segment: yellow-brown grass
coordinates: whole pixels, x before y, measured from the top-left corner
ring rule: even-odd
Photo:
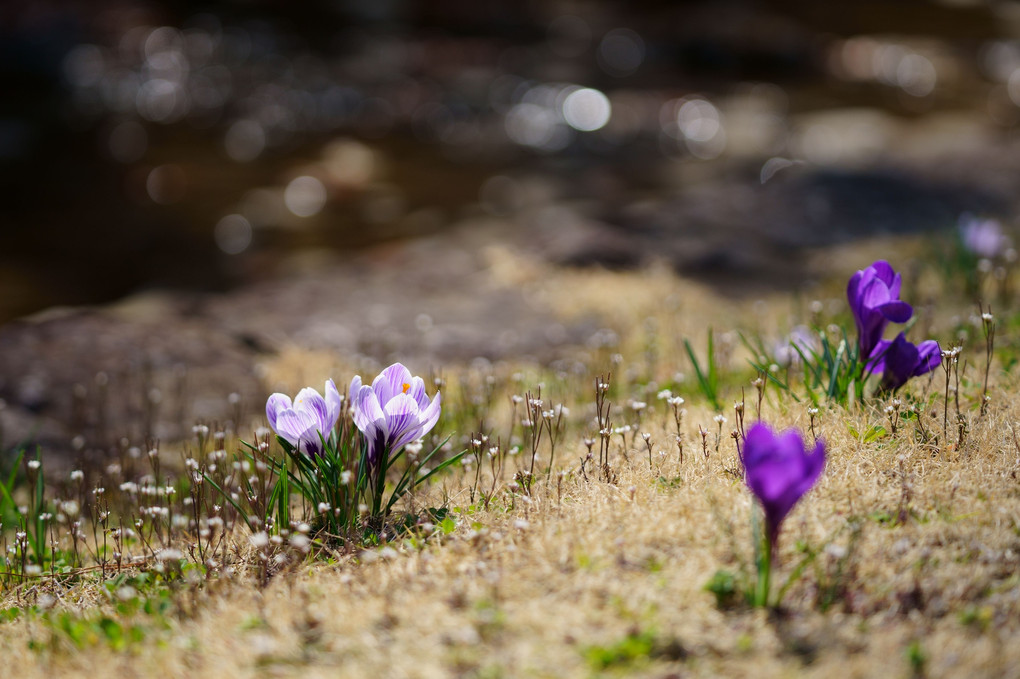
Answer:
[[[581,677],[594,675],[779,677],[794,676],[1020,676],[1020,449],[1012,432],[1020,417],[1020,400],[1011,377],[999,375],[987,417],[968,410],[970,429],[960,447],[954,430],[937,445],[918,442],[914,425],[905,423],[897,434],[865,443],[853,434],[887,422],[881,407],[822,408],[815,423],[830,452],[824,477],[785,521],[775,586],[781,585],[804,556],[798,543],[821,553],[791,587],[779,611],[767,612],[741,606],[721,611],[704,585],[720,567],[738,573],[751,562],[751,499],[737,468],[732,409],[717,452],[714,414],[704,405],[689,405],[684,421],[684,462],[679,462],[671,419],[662,402],[650,402],[643,429],[651,434],[654,454],[651,466],[640,437],[612,438],[616,484],[584,479],[577,467],[585,448],[573,429],[556,454],[567,474],[537,481],[530,498],[505,488],[489,507],[469,506],[470,469],[448,478],[415,502],[463,509],[453,531],[344,557],[333,563],[314,561],[278,573],[264,590],[250,577],[225,578],[181,592],[169,631],[158,631],[116,653],[101,642],[75,647],[37,615],[0,625],[0,656],[13,677],[86,675],[213,677],[276,676],[327,677]],[[597,311],[606,297],[588,297],[592,288],[612,279],[639,311],[610,320],[617,327],[639,327],[641,318],[662,313],[660,294],[682,294],[691,314],[676,321],[687,334],[711,321],[718,328],[734,327],[755,313],[752,303],[726,302],[660,271],[636,277],[584,272],[517,284],[557,289],[545,301],[565,314]],[[321,382],[322,370],[336,367],[336,358],[294,349],[269,366],[269,380],[292,385]],[[808,428],[807,407],[770,391],[761,417],[779,428]],[[61,592],[55,607],[118,616],[93,584]],[[850,549],[843,589],[824,613],[818,605],[819,592],[845,549]],[[663,375],[680,367],[676,344],[663,359]],[[586,384],[567,405],[577,413],[586,412]],[[923,415],[926,426],[941,434],[941,410]],[[768,306],[793,314],[794,303],[776,296]],[[703,456],[697,426],[708,428],[709,456]],[[754,399],[748,393],[745,411],[753,421]],[[625,351],[641,342],[625,335]],[[688,402],[697,401],[688,381]]]

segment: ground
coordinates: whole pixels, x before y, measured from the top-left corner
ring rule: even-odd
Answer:
[[[890,398],[871,397],[846,405],[820,400],[817,414],[801,389],[788,393],[769,381],[760,403],[740,333],[772,342],[800,322],[852,326],[841,294],[847,274],[891,250],[904,266],[907,252],[924,252],[918,243],[886,241],[818,254],[815,267],[827,273],[808,298],[769,290],[746,298],[723,297],[659,267],[629,273],[551,268],[508,251],[492,253],[475,280],[481,289],[512,290],[568,334],[590,322],[616,338],[574,347],[553,361],[517,357],[436,365],[444,386],[444,416],[439,428],[457,450],[482,422],[492,439],[527,441],[511,418],[510,396],[541,388],[545,406],[560,402],[571,411],[552,460],[548,437],[541,443],[531,490],[514,481],[514,471],[530,466],[528,449],[507,456],[494,484],[487,458],[443,475],[400,507],[423,517],[414,528],[381,543],[314,548],[307,554],[280,546],[284,558],[265,569],[248,530],[237,523],[203,566],[189,549],[196,538],[186,526],[167,531],[165,554],[138,567],[98,569],[94,560],[57,577],[37,570],[0,579],[0,652],[19,677],[64,676],[112,670],[124,676],[572,677],[577,676],[1020,676],[1020,444],[1014,431],[1020,414],[1011,313],[997,311],[998,337],[983,414],[984,338],[954,272],[920,261],[905,294],[918,301],[914,341],[927,332],[947,345],[966,331],[958,398],[947,390],[942,369],[912,382],[898,395],[903,411],[915,404],[920,415],[890,419]],[[743,478],[731,429],[739,426],[738,401],[747,424],[758,419],[826,441],[825,475],[791,513],[781,534],[774,592],[790,582],[778,607],[752,608],[739,594],[745,579],[753,577],[752,527],[756,509]],[[263,353],[257,377],[266,389],[295,390],[333,376],[342,389],[355,371],[370,375],[374,365],[362,355],[294,341]],[[633,429],[610,436],[610,479],[583,461],[595,411],[595,376],[611,371],[611,419]],[[703,369],[708,326],[715,332],[721,423],[682,343],[687,338]],[[109,492],[150,469],[124,451],[116,468],[89,467],[88,488],[104,483]],[[162,447],[163,476],[179,477],[182,457],[211,451],[193,442]],[[49,475],[48,498],[74,497],[64,469]],[[657,391],[667,387],[686,399],[681,424]],[[230,431],[223,444],[231,457],[240,447]],[[31,503],[31,489],[17,484],[16,500]],[[125,543],[125,552],[147,554],[145,547]],[[66,552],[66,526],[54,530]],[[130,516],[130,500],[115,501]]]

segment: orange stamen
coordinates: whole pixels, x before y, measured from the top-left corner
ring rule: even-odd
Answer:
[[[411,386],[410,383],[403,383],[402,388],[403,386],[402,392],[406,394]]]

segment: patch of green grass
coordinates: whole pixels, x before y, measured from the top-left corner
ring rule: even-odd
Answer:
[[[617,641],[607,645],[595,645],[585,647],[582,652],[588,664],[593,670],[600,671],[611,669],[628,670],[638,669],[655,659],[679,661],[686,659],[688,652],[676,639],[662,640],[653,628],[641,629],[635,628],[625,636]]]

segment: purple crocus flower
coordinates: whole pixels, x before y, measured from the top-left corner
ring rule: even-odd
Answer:
[[[426,394],[423,380],[417,376],[412,376],[408,369],[399,362],[387,367],[370,385],[363,385],[360,376],[354,376],[349,390],[354,421],[368,443],[368,455],[370,464],[374,466],[379,462],[384,451],[391,453],[421,437],[433,428],[439,419],[441,398],[438,392],[431,402]]]
[[[965,249],[979,257],[989,259],[993,259],[1003,250],[1007,243],[1000,223],[993,219],[980,219],[968,214],[962,216],[959,222],[959,230],[961,241]]]
[[[859,356],[863,359],[871,356],[874,349],[882,339],[882,335],[889,322],[903,323],[909,320],[912,315],[912,307],[899,299],[901,278],[885,260],[878,260],[866,269],[857,271],[850,279],[847,290],[848,301],[858,330]]]
[[[874,350],[866,368],[867,372],[882,374],[880,391],[893,392],[905,384],[910,378],[920,376],[932,371],[941,364],[941,348],[935,340],[927,340],[915,345],[906,339],[904,333],[899,333],[893,341],[881,340]]]
[[[774,551],[781,523],[797,502],[814,484],[824,469],[825,461],[825,447],[823,441],[818,441],[813,452],[806,451],[801,435],[794,428],[777,436],[765,423],[758,422],[748,430],[743,451],[746,482],[763,507],[769,544]]]
[[[325,398],[312,388],[307,387],[298,392],[292,403],[290,396],[280,393],[273,393],[267,401],[266,412],[269,423],[278,435],[306,455],[316,455],[322,452],[322,439],[328,440],[339,417],[342,399],[332,379],[325,382]]]

